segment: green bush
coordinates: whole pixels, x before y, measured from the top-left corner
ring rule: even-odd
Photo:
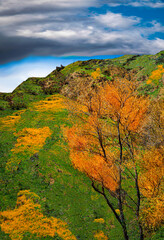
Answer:
[[[1,100],[0,101],[0,110],[4,110],[10,107],[9,106],[9,105],[7,101]]]
[[[21,96],[19,97],[20,96],[15,96],[15,98],[14,96],[10,102],[10,105],[11,109],[16,110],[22,109],[23,108],[27,108],[27,104],[25,102],[22,95],[22,98]]]
[[[38,95],[42,92],[42,88],[40,86],[34,85],[29,85],[25,87],[25,91],[30,94],[34,95]]]

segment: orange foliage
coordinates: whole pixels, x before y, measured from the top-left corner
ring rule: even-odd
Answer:
[[[80,109],[79,112],[80,119],[83,118],[83,123],[66,130],[66,134],[70,149],[70,156],[74,167],[88,175],[91,179],[99,182],[106,188],[112,191],[116,191],[119,183],[119,177],[117,165],[117,161],[119,157],[119,147],[117,150],[117,124],[119,123],[121,132],[123,133],[127,131],[137,132],[142,124],[143,119],[144,119],[148,104],[148,99],[139,98],[135,94],[135,85],[125,79],[108,84],[104,87],[99,87],[98,91],[93,94],[91,100],[85,99],[84,105],[89,107],[86,115],[81,115],[82,113]],[[78,113],[78,106],[73,105],[75,113]]]
[[[99,87],[95,93],[92,93],[92,98],[88,99],[86,98],[83,102],[84,105],[88,107],[88,111],[93,116],[110,118],[112,121],[116,122],[119,120],[124,130],[132,131],[133,132],[137,132],[142,124],[146,113],[148,108],[149,102],[148,98],[138,97],[135,88],[136,88],[135,83],[129,81],[125,79],[121,79],[123,80],[118,80],[113,83],[107,84],[103,87]]]
[[[144,224],[145,227],[149,229],[155,229],[157,228],[161,225],[164,218],[164,208],[163,201],[164,197],[163,190],[163,185],[164,167],[163,160],[164,158],[163,154],[163,150],[162,148],[158,149],[154,148],[145,153],[143,158],[143,162],[141,166],[140,186],[141,192],[146,198],[146,200],[141,212],[142,220]]]
[[[18,153],[22,155],[28,155],[30,156],[36,153],[42,148],[45,143],[47,137],[50,137],[52,133],[49,127],[44,127],[42,128],[35,129],[33,128],[25,128],[17,133],[15,133],[15,136],[17,136],[17,143],[16,143],[14,148],[11,151],[13,154],[11,158],[9,160],[6,165],[6,169],[9,170],[16,170],[19,163],[20,163],[21,159],[17,157],[17,155]]]
[[[62,97],[59,95],[53,95],[49,97],[44,100],[40,101],[35,104],[34,105],[35,109],[39,111],[53,111],[53,112],[61,110],[65,108],[64,102]]]
[[[116,81],[112,84],[108,84],[103,88],[100,89],[100,91],[99,95],[101,98],[102,109],[103,109],[107,116],[111,117],[113,121],[118,121],[119,118],[119,120],[124,129],[135,132],[139,130],[139,128],[141,125],[148,107],[149,102],[148,99],[145,99],[141,97],[140,98],[136,95],[135,90],[135,84],[124,79]],[[95,101],[94,98],[93,101]]]
[[[151,105],[149,109],[149,113],[148,120],[145,125],[143,129],[145,133],[147,144],[148,145],[153,146],[151,145],[158,146],[163,145],[163,138],[164,120],[164,98],[162,97],[151,102]]]
[[[73,164],[75,168],[76,168],[80,171],[85,173],[89,176],[88,177],[99,182],[100,183],[108,189],[112,191],[116,191],[118,183],[118,172],[116,167],[113,161],[113,154],[109,152],[108,162],[106,162],[104,158],[100,155],[102,150],[100,149],[98,140],[93,136],[89,135],[90,131],[87,135],[86,133],[86,129],[88,131],[86,127],[88,127],[87,124],[80,127],[72,127],[71,129],[67,129],[66,132],[67,138],[69,143],[70,151],[70,156]]]
[[[163,223],[164,215],[164,203],[163,205],[164,194],[160,194],[162,195],[157,197],[147,199],[147,200],[144,205],[144,206],[141,210],[141,220],[145,228],[149,230],[155,230],[159,228]]]
[[[164,165],[163,158],[164,160],[163,151],[162,147],[161,149],[159,149],[153,148],[145,153],[143,157],[143,161],[141,167],[142,170],[140,178],[140,186],[142,193],[145,197],[150,198],[158,196],[159,192],[161,192],[162,180],[162,178],[164,174]]]
[[[35,202],[38,202],[39,198],[35,193],[28,191],[30,190],[19,191],[16,206],[17,207],[13,210],[9,210],[2,212],[0,212],[0,222],[1,230],[5,232],[6,233],[8,233],[12,240],[22,240],[25,233],[28,232],[37,235],[37,237],[47,236],[47,235],[52,237],[56,236],[56,234],[60,237],[65,240],[76,240],[76,237],[72,235],[72,233],[68,230],[67,225],[67,224],[59,219],[53,217],[49,218],[45,217],[41,212],[41,205]]]
[[[147,79],[147,84],[151,84],[152,83],[158,84],[160,79],[161,79],[163,74],[164,74],[164,70],[163,65],[158,65],[158,68],[152,72],[148,80]]]
[[[108,240],[108,237],[104,235],[106,234],[103,233],[103,231],[101,231],[97,232],[94,236],[97,240]]]

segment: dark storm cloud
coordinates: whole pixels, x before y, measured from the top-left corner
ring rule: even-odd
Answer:
[[[37,55],[42,56],[51,55],[55,56],[68,55],[92,55],[136,53],[150,53],[159,51],[164,45],[164,40],[157,38],[153,40],[149,40],[149,35],[159,32],[164,30],[160,23],[153,21],[146,27],[142,25],[142,19],[135,16],[126,17],[119,13],[114,13],[108,10],[105,14],[95,13],[89,13],[89,7],[101,7],[102,4],[108,4],[111,6],[121,5],[123,4],[137,6],[162,7],[162,1],[120,1],[108,0],[110,1],[86,0],[56,0],[52,1],[44,0],[30,0],[26,1],[18,0],[8,0],[4,1],[0,0],[0,30],[1,34],[0,39],[0,63],[3,63],[19,59],[31,55]]]
[[[18,0],[0,0],[0,12],[5,12],[7,11],[11,13],[12,11],[15,12],[24,12],[37,11],[38,13],[38,10],[41,11],[56,9],[56,11],[62,10],[65,9],[74,9],[83,8],[96,5],[98,1],[96,0],[82,0],[84,1],[78,0],[30,0],[26,1]]]

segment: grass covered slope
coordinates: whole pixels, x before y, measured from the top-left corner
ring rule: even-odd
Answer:
[[[121,239],[116,227],[114,218],[109,211],[104,201],[91,189],[89,179],[73,168],[70,162],[68,154],[68,150],[62,136],[62,125],[69,125],[69,120],[67,115],[67,111],[64,106],[63,97],[59,95],[51,95],[45,99],[30,105],[28,109],[19,111],[14,110],[10,115],[1,118],[1,124],[0,163],[1,167],[0,176],[1,191],[0,196],[0,222],[1,228],[0,235],[0,239],[94,239],[95,233],[101,236],[109,234],[109,228],[111,228],[111,233],[114,232],[118,239]],[[67,224],[64,229],[68,229],[73,234],[67,238],[58,231],[53,235],[50,228],[42,223],[48,219],[57,219]],[[26,198],[34,205],[27,207],[23,210],[23,206],[27,206]],[[34,201],[32,196],[27,196],[28,190],[30,194],[35,195],[38,200]],[[19,196],[24,196],[25,199],[20,202]],[[34,210],[37,211],[33,217],[29,218],[30,214],[34,214]],[[38,219],[38,212],[43,215]],[[31,221],[33,226],[26,224]],[[40,226],[37,225],[37,221],[40,221]],[[44,226],[47,230],[43,231]]]
[[[136,78],[140,86],[139,91],[140,95],[149,95],[152,100],[159,98],[162,99],[162,80],[160,77],[163,71],[163,67],[157,67],[162,66],[164,57],[164,51],[154,55],[145,55],[141,56],[135,55],[128,55],[118,58],[110,60],[98,60],[82,61],[76,62],[65,67],[58,68],[45,78],[31,78],[19,85],[12,93],[6,94],[0,94],[0,187],[0,239],[19,240],[37,239],[42,240],[61,239],[72,240],[76,239],[85,240],[101,240],[114,239],[124,240],[120,226],[101,195],[94,191],[91,187],[91,183],[88,177],[74,168],[69,157],[69,149],[63,134],[63,128],[72,126],[72,120],[69,115],[65,100],[68,97],[75,100],[84,89],[92,90],[95,86],[107,81],[112,81],[117,78],[121,79],[124,77],[131,81]],[[136,240],[137,233],[136,232],[135,225],[132,221],[128,228],[132,240]],[[149,235],[147,239],[163,239],[161,230],[156,233]],[[129,210],[127,218],[131,219],[131,213]],[[150,74],[155,70],[157,71],[154,75]],[[156,75],[157,80],[153,81]]]

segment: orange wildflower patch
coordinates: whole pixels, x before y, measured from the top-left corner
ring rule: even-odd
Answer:
[[[160,79],[161,79],[163,74],[164,74],[164,70],[163,65],[158,65],[158,68],[152,72],[148,80],[147,79],[147,84],[151,84],[152,83],[158,84]]]
[[[96,71],[92,72],[91,75],[94,79],[98,79],[96,78],[100,77],[101,72],[100,68],[97,68]]]
[[[58,111],[64,109],[65,107],[64,101],[62,97],[58,95],[53,95],[49,97],[44,100],[38,102],[34,104],[34,108],[38,111]]]
[[[1,124],[2,124],[1,128],[6,127],[11,129],[12,128],[18,123],[21,117],[21,114],[25,112],[27,110],[22,110],[15,112],[13,115],[4,117],[0,119]]]
[[[13,210],[9,210],[2,212],[0,212],[0,222],[1,230],[9,235],[12,240],[22,240],[25,233],[28,232],[37,235],[37,237],[51,236],[52,237],[56,236],[56,234],[60,237],[65,240],[76,240],[76,237],[72,234],[68,228],[67,224],[59,219],[55,218],[52,217],[48,218],[43,215],[41,211],[41,205],[37,203],[39,199],[38,195],[37,195],[29,190],[19,191],[16,206],[17,207]]]
[[[19,121],[21,117],[19,116],[8,116],[6,117],[5,117],[1,120],[2,124],[6,127],[12,127]]]
[[[42,148],[45,143],[47,137],[50,137],[52,133],[49,127],[45,127],[41,128],[37,128],[39,129],[31,128],[25,128],[17,133],[15,133],[15,136],[17,136],[17,143],[16,143],[14,148],[10,151],[14,154],[13,155],[9,160],[6,165],[6,169],[9,170],[16,170],[19,163],[20,163],[21,159],[17,157],[16,153],[17,154],[21,154],[21,156],[28,155],[26,156],[30,156],[36,153]]]
[[[18,137],[17,142],[15,145],[15,148],[11,150],[11,151],[16,153],[24,151],[28,151],[28,150],[34,154],[34,153],[38,152],[39,149],[42,148],[45,142],[46,138],[50,136],[51,134],[51,130],[48,128],[50,127],[45,127],[41,128],[37,128],[39,129],[31,128],[25,128],[21,131],[17,133],[14,135]]]
[[[101,240],[108,240],[108,237],[104,235],[106,234],[103,233],[103,231],[101,231],[97,232],[94,236],[96,239]]]
[[[104,223],[106,221],[102,218],[98,218],[93,220],[95,221],[93,222],[100,223]]]

